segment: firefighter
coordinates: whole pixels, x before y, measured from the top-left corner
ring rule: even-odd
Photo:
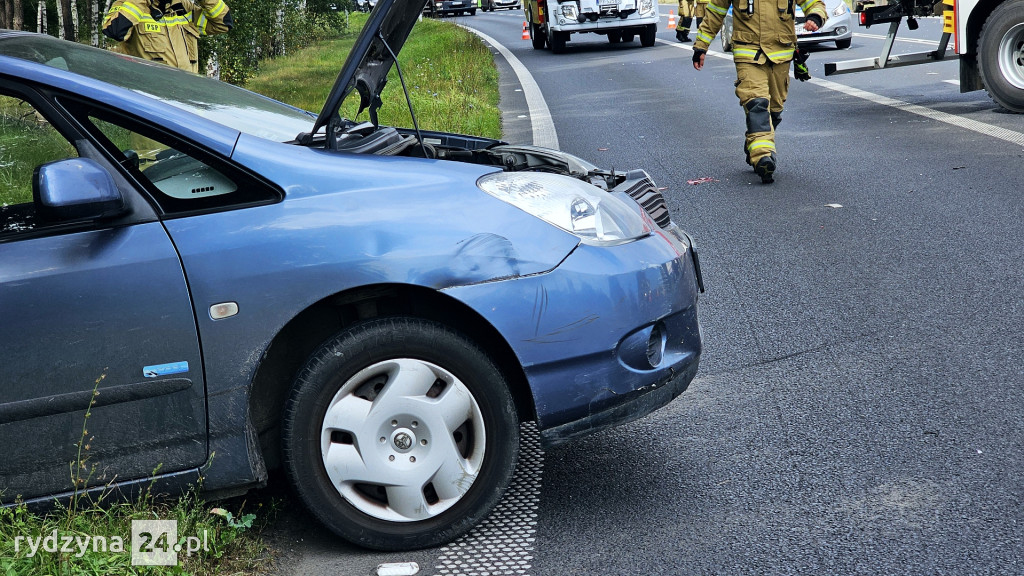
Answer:
[[[103,33],[111,39],[121,42],[120,51],[130,55],[160,62],[196,73],[198,72],[198,37],[205,35],[212,35],[227,32],[233,25],[231,12],[224,0],[138,0],[115,0],[107,14],[104,22]]]
[[[709,0],[678,0],[678,8],[679,18],[676,28],[676,37],[679,42],[690,42],[689,32],[692,24],[694,29],[699,28],[702,20],[705,15],[707,5]]]
[[[803,28],[811,33],[822,26],[827,17],[826,5],[820,0],[711,0],[707,7],[707,15],[697,33],[693,48],[693,66],[698,71],[702,69],[710,42],[720,30],[725,16],[732,4],[733,16],[732,52],[737,73],[735,92],[746,115],[746,135],[744,147],[747,162],[761,178],[763,183],[771,183],[777,166],[774,131],[781,122],[789,84],[789,68],[797,47],[794,18],[794,1],[802,9],[807,18]]]

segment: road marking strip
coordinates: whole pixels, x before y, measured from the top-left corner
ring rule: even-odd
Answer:
[[[505,495],[493,512],[468,534],[442,548],[435,572],[435,576],[488,576],[493,575],[526,576],[532,566],[538,508],[540,499],[543,456],[537,429],[535,423],[529,422],[521,425],[520,453],[514,477]]]
[[[530,72],[508,49],[491,37],[479,31],[464,25],[459,25],[475,34],[500,52],[511,67],[523,89],[529,111],[534,145],[559,150],[559,143],[553,121],[542,92]]]
[[[809,82],[815,85],[874,103],[894,108],[984,135],[996,138],[1019,146],[1024,147],[1024,133],[1014,131],[990,124],[935,110],[922,106],[884,96],[827,80],[812,78]],[[660,43],[680,49],[692,51],[692,47],[658,39]],[[708,56],[732,60],[731,55],[715,51],[708,51]]]

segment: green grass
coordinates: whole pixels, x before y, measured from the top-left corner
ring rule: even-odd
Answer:
[[[177,500],[157,501],[148,496],[133,502],[97,503],[82,499],[74,506],[59,507],[47,514],[34,514],[23,506],[0,509],[0,575],[11,576],[68,575],[118,576],[139,574],[158,575],[202,574],[217,575],[254,574],[267,571],[270,560],[258,533],[263,521],[271,515],[257,506],[261,524],[252,526],[258,514],[238,512],[238,517],[223,508],[216,508],[204,502],[192,492]],[[179,564],[172,566],[133,566],[131,560],[131,520],[157,520],[177,520],[178,543],[187,548],[189,536],[194,538],[196,552],[190,555],[184,550],[177,554]],[[68,550],[64,550],[64,537],[78,538]],[[163,547],[164,542],[157,540],[157,548]]]
[[[498,108],[498,75],[489,49],[473,34],[450,23],[425,18],[415,25],[409,39],[398,56],[420,128],[497,138],[501,137],[500,112]],[[352,14],[350,33],[341,39],[320,43],[296,53],[265,63],[260,72],[246,83],[246,88],[312,112],[320,111],[348,53],[366,18],[364,14]],[[379,112],[379,123],[401,127],[413,127],[397,72],[393,68],[382,96],[383,105]],[[343,114],[349,119],[368,120],[366,112],[356,119],[358,95],[351,95],[343,106]]]
[[[46,162],[77,156],[75,149],[48,124],[39,120],[33,109],[20,100],[0,95],[0,206],[23,203],[32,201],[31,178],[35,167]]]

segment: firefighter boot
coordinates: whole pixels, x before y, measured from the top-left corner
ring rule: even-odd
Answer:
[[[769,184],[774,183],[773,174],[776,169],[777,161],[774,152],[758,160],[754,167],[754,170],[757,175],[761,177],[762,184]]]
[[[690,42],[689,33],[690,27],[693,20],[692,17],[682,17],[679,21],[679,26],[676,30],[676,37],[679,42]]]

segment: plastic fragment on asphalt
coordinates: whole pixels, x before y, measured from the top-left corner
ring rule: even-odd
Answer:
[[[598,151],[607,151],[610,149],[606,148],[598,148]]]
[[[823,205],[826,207],[835,208],[840,208],[844,207],[840,204],[836,203],[829,203],[831,204],[827,204]]]
[[[375,576],[413,576],[419,573],[419,565],[415,562],[403,562],[401,563],[387,563],[379,564],[376,569]]]
[[[718,180],[711,177],[702,177],[695,179],[687,180],[687,183],[691,185],[696,185],[713,182],[717,182]]]

